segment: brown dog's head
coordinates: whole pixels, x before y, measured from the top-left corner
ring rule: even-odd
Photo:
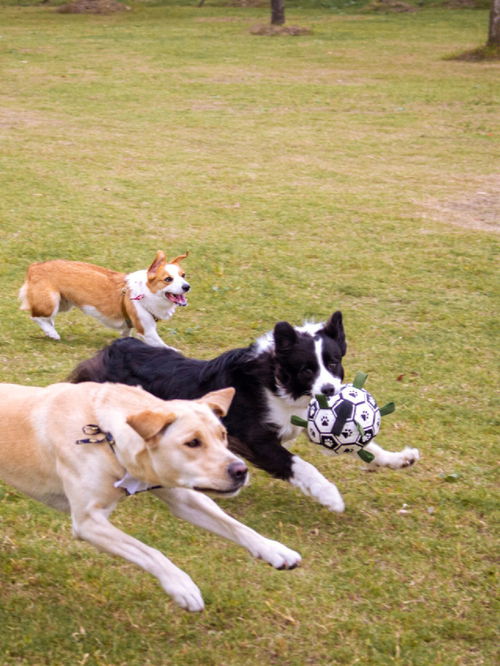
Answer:
[[[186,306],[188,302],[185,295],[191,287],[185,278],[185,273],[180,265],[180,261],[188,256],[187,253],[179,256],[168,262],[163,251],[159,250],[156,254],[155,258],[151,265],[147,271],[147,283],[149,290],[153,293],[164,297],[175,305]]]
[[[144,441],[144,446],[135,457],[133,465],[128,466],[128,470],[133,476],[156,485],[185,487],[214,493],[232,495],[248,482],[248,470],[245,464],[228,450],[226,431],[219,418],[226,415],[235,392],[232,387],[206,394],[197,401],[173,400],[164,403],[164,409],[153,410],[149,409],[128,417],[127,424],[137,432]]]

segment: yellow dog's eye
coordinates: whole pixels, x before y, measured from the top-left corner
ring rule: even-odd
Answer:
[[[164,278],[164,281],[167,283],[169,283],[173,281],[173,278],[169,276],[169,277]]]
[[[190,448],[196,448],[201,446],[201,441],[198,439],[196,438],[184,443],[186,444],[184,445]]]

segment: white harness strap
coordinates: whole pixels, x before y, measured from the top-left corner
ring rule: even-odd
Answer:
[[[162,486],[151,486],[147,483],[132,477],[127,471],[123,478],[113,484],[115,488],[120,488],[124,489],[127,495],[133,495],[138,493],[160,488]]]

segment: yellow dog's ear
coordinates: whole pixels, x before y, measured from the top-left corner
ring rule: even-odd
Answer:
[[[151,440],[176,419],[176,415],[173,413],[164,413],[147,410],[136,414],[132,415],[127,418],[127,424],[131,427],[146,441]]]
[[[235,394],[235,389],[232,387],[228,387],[223,389],[205,394],[198,402],[206,404],[210,407],[219,418],[226,416]]]
[[[160,267],[166,263],[166,258],[164,253],[162,250],[158,250],[154,260],[150,266],[147,271],[148,277],[154,277]]]
[[[179,262],[188,257],[189,253],[190,252],[186,252],[185,254],[180,255],[168,262],[168,263],[177,265]]]

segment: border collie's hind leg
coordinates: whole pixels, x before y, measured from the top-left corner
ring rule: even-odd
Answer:
[[[419,450],[415,448],[405,447],[401,452],[391,452],[385,450],[374,441],[373,440],[365,446],[365,450],[371,453],[375,456],[374,460],[369,465],[369,469],[374,469],[378,467],[388,467],[394,469],[398,469],[408,467],[414,464],[420,458]]]

